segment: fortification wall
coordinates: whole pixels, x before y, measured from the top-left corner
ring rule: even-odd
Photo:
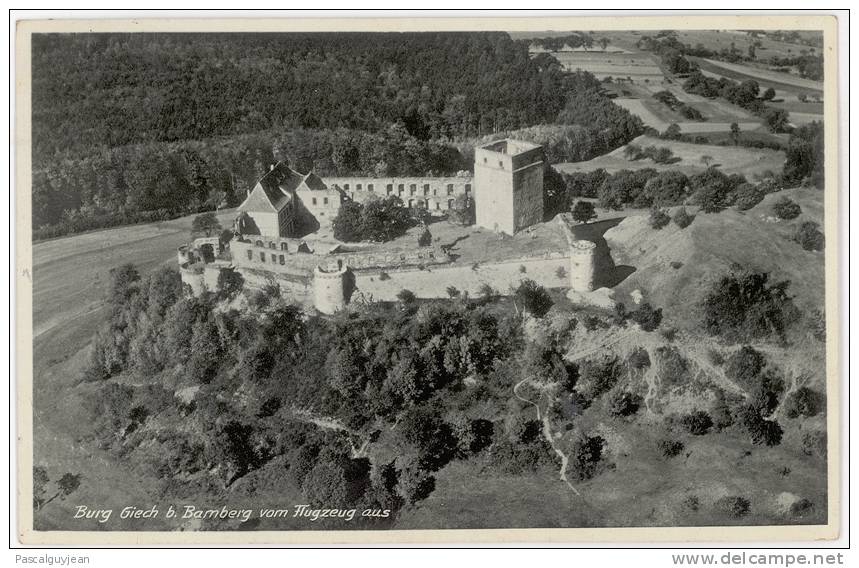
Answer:
[[[454,264],[436,267],[426,270],[407,269],[386,272],[390,278],[384,280],[380,279],[381,272],[355,272],[356,293],[377,301],[393,301],[401,290],[406,289],[413,291],[418,298],[448,298],[447,288],[453,286],[462,292],[467,292],[472,296],[477,295],[482,285],[487,284],[500,294],[507,295],[525,279],[530,279],[547,288],[567,288],[569,283],[570,256],[563,253],[554,253],[536,257],[519,258],[496,263],[479,264],[475,270],[471,265]]]

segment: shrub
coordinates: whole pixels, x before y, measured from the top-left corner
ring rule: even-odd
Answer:
[[[772,205],[773,212],[779,219],[786,220],[794,219],[800,215],[802,211],[799,205],[787,197],[782,197]]]
[[[735,352],[727,359],[727,363],[725,367],[725,373],[727,377],[747,390],[751,390],[758,385],[758,376],[766,363],[766,359],[760,352],[749,346],[743,346],[741,349]]]
[[[622,369],[617,357],[606,355],[599,359],[593,360],[587,360],[580,365],[579,369],[580,375],[576,385],[576,391],[587,401],[591,401],[612,389],[619,379]]]
[[[680,269],[684,265],[682,262],[678,261],[672,261],[670,264],[671,268],[676,270]]]
[[[668,459],[678,456],[683,451],[685,447],[682,441],[669,439],[662,439],[657,442],[657,449],[662,457]]]
[[[602,458],[603,450],[605,446],[605,440],[599,436],[578,436],[574,442],[570,455],[569,467],[576,478],[581,481],[592,478],[596,472],[597,467]]]
[[[686,513],[692,513],[697,512],[700,508],[700,501],[698,497],[694,495],[691,495],[684,498],[680,505],[681,512]]]
[[[454,286],[448,286],[446,289],[448,296],[452,299],[456,298],[461,296],[461,291]]]
[[[669,224],[671,218],[665,210],[657,208],[652,208],[648,220],[650,227],[656,230],[660,230]]]
[[[744,497],[738,496],[726,496],[717,500],[714,505],[717,511],[735,518],[739,518],[748,514],[750,510],[750,501]]]
[[[662,308],[655,309],[648,303],[644,303],[636,310],[629,313],[629,318],[640,326],[643,331],[649,332],[658,328],[662,320]]]
[[[564,280],[567,276],[567,272],[565,268],[566,267],[560,266],[556,269],[555,273],[558,278],[562,280]]]
[[[689,226],[694,220],[694,216],[688,213],[685,207],[681,207],[674,215],[673,220],[676,225],[680,228],[683,229]]]
[[[423,247],[431,246],[432,242],[432,236],[428,228],[425,227],[419,236],[418,241],[418,246]]]
[[[526,311],[536,317],[541,317],[545,315],[553,305],[553,302],[544,288],[532,280],[528,279],[524,279],[514,293],[515,300],[521,304]]]
[[[800,244],[805,251],[820,251],[824,250],[825,240],[824,234],[819,229],[819,225],[812,221],[804,221],[797,229],[794,235],[794,241]]]
[[[806,498],[802,498],[795,502],[790,507],[790,516],[797,518],[803,518],[812,514],[814,510],[814,506],[813,502]]]
[[[519,270],[519,272],[524,274],[525,273],[527,272],[527,268],[523,265],[520,265]]]
[[[758,186],[747,183],[742,183],[735,190],[735,195],[734,204],[737,209],[741,211],[745,211],[750,209],[762,201],[765,195],[764,190]]]
[[[677,386],[686,382],[689,375],[688,362],[675,347],[665,346],[660,346],[656,351],[659,360],[660,378],[665,385],[669,387]]]
[[[827,435],[825,431],[808,431],[803,436],[801,442],[801,449],[805,455],[825,458],[827,455]]]
[[[593,203],[589,201],[578,200],[572,210],[572,216],[574,221],[581,223],[587,223],[597,217]]]
[[[609,411],[612,415],[619,416],[629,416],[636,413],[639,409],[642,402],[641,397],[628,391],[617,390],[609,397]]]
[[[768,286],[769,274],[747,271],[739,271],[723,277],[714,283],[705,297],[703,307],[703,324],[706,331],[712,335],[719,335],[735,340],[744,340],[762,338],[775,334],[784,341],[786,329],[799,318],[799,313],[791,298],[787,294],[788,280]]]
[[[752,405],[746,405],[738,412],[738,422],[750,436],[750,440],[753,444],[760,445],[774,446],[780,444],[783,435],[783,431],[779,424],[775,421],[765,420],[761,415],[759,409]]]
[[[680,421],[681,425],[692,435],[706,435],[713,426],[713,421],[707,412],[701,410],[697,410],[682,417]]]
[[[390,279],[391,278],[389,274],[386,272],[382,271],[379,276],[379,280],[381,281],[385,281]]]
[[[647,350],[642,347],[637,347],[628,355],[628,363],[634,368],[639,370],[645,367],[649,367],[651,363]]]
[[[821,412],[825,407],[825,397],[821,394],[807,387],[800,387],[789,394],[784,403],[784,409],[785,415],[789,418],[796,418],[800,416],[809,417],[815,416]]]
[[[411,291],[407,289],[404,289],[396,294],[397,299],[403,304],[408,306],[415,303],[417,298],[415,294]]]

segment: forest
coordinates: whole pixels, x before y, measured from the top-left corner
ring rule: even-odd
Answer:
[[[239,204],[246,191],[273,161],[284,160],[300,171],[313,170],[322,175],[447,175],[471,168],[469,142],[534,125],[563,124],[579,127],[576,145],[567,144],[567,153],[585,159],[625,143],[641,131],[641,122],[612,103],[592,74],[564,72],[551,55],[529,58],[527,46],[503,33],[414,33],[408,34],[50,34],[33,37],[33,228],[37,240],[104,226],[158,219]]]

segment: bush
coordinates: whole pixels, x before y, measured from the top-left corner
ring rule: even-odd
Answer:
[[[789,220],[794,219],[800,215],[802,211],[799,205],[787,197],[782,197],[772,205],[772,212],[780,219],[785,220]]]
[[[642,347],[637,347],[628,355],[628,363],[634,368],[639,370],[645,367],[649,367],[651,363],[647,350]]]
[[[660,346],[656,351],[659,360],[660,378],[664,385],[670,387],[678,386],[687,382],[689,378],[688,362],[675,347],[667,346]]]
[[[544,316],[552,306],[553,302],[544,288],[532,280],[528,279],[524,279],[514,293],[515,300],[520,303],[527,312],[538,318]]]
[[[729,339],[742,341],[767,337],[774,334],[784,341],[786,329],[798,319],[799,313],[791,298],[787,294],[788,280],[768,286],[769,274],[747,271],[739,271],[723,277],[714,283],[705,297],[703,307],[703,324],[706,331],[712,335],[720,335]]]
[[[761,415],[760,410],[753,405],[746,405],[738,412],[738,422],[750,436],[750,440],[753,444],[760,445],[775,446],[780,444],[783,435],[783,431],[779,424],[775,421],[765,420]]]
[[[814,506],[813,502],[806,498],[802,498],[795,502],[790,507],[790,515],[795,518],[803,518],[812,514],[814,510]]]
[[[379,275],[379,280],[381,281],[385,281],[390,279],[391,278],[389,274],[386,272],[382,271]]]
[[[431,246],[432,242],[432,236],[428,228],[425,227],[419,236],[418,241],[418,246],[422,247],[426,247]]]
[[[609,411],[612,415],[619,416],[629,416],[635,414],[639,409],[643,399],[637,395],[627,391],[617,390],[609,398]]]
[[[643,331],[649,332],[658,328],[662,320],[662,308],[654,309],[649,303],[645,303],[640,306],[640,308],[628,314],[630,319],[639,325]]]
[[[657,442],[657,449],[662,457],[668,459],[678,456],[683,451],[685,447],[682,441],[669,439],[662,439]]]
[[[411,291],[407,289],[404,289],[397,293],[396,297],[403,305],[407,306],[411,305],[415,303],[417,299],[416,295]]]
[[[674,222],[679,228],[684,229],[690,225],[694,220],[694,216],[688,213],[685,207],[681,207],[674,215],[673,220]]]
[[[808,431],[803,435],[801,443],[801,449],[805,455],[817,457],[826,458],[827,454],[827,435],[825,431]]]
[[[579,200],[576,203],[572,210],[572,216],[574,221],[581,223],[587,223],[597,217],[594,206],[592,202]]]
[[[605,440],[599,436],[578,436],[573,443],[573,445],[570,455],[569,467],[574,475],[578,480],[583,481],[592,478],[596,472],[597,467],[602,458],[603,450],[605,446]]]
[[[707,412],[698,410],[681,417],[680,424],[692,435],[706,435],[713,426],[713,421]]]
[[[822,394],[807,387],[800,387],[789,394],[785,401],[784,408],[785,415],[789,418],[798,418],[799,416],[812,417],[820,413],[825,407],[825,398]]]
[[[717,500],[714,505],[715,505],[716,510],[731,517],[738,518],[745,516],[750,512],[750,501],[744,497],[736,496],[726,496]]]
[[[746,390],[752,390],[759,384],[758,377],[766,363],[766,359],[760,352],[749,346],[743,346],[741,349],[735,352],[727,359],[727,363],[725,367],[725,373],[727,377],[738,384]]]
[[[671,218],[665,210],[657,208],[652,208],[648,220],[650,227],[656,230],[660,230],[669,224]]]
[[[592,401],[596,398],[612,389],[617,382],[622,371],[621,365],[617,357],[608,355],[596,360],[587,360],[580,365],[579,370],[580,374],[575,388],[577,393],[581,395],[586,402]]]
[[[800,224],[794,235],[794,241],[800,244],[805,251],[820,251],[824,250],[825,240],[824,234],[819,229],[819,225],[812,221],[807,221]]]
[[[745,211],[750,209],[762,201],[765,195],[765,191],[758,186],[751,185],[753,184],[744,183],[739,185],[735,190],[735,195],[734,204],[737,209],[741,211]]]

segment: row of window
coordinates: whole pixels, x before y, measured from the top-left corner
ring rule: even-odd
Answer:
[[[284,251],[288,251],[288,244],[285,242],[280,242],[280,250]],[[256,240],[254,245],[258,247],[265,247],[265,243],[261,240]],[[269,248],[277,250],[277,244],[272,240],[269,244]],[[250,257],[251,251],[248,251]]]
[[[430,184],[423,184],[422,189],[423,195],[428,196],[431,190],[433,196],[438,196],[438,188],[432,188]],[[455,185],[451,183],[446,185],[446,189],[447,195],[453,195],[455,191]],[[409,184],[409,195],[416,195],[418,190],[417,184]],[[397,184],[397,195],[403,195],[405,191],[405,184]],[[386,184],[386,194],[391,195],[394,191],[394,184]],[[371,192],[375,192],[374,184],[367,184],[367,191]],[[464,189],[465,193],[471,192],[471,184],[465,184]],[[350,183],[344,183],[342,189],[345,191],[350,191]],[[363,184],[357,183],[355,186],[355,191],[362,191]]]
[[[272,264],[276,264],[285,265],[285,255],[281,254],[277,255],[273,253],[270,256]],[[265,263],[266,261],[266,252],[259,252],[259,261]],[[253,260],[253,251],[249,249],[246,251],[247,255],[247,259],[251,261]]]
[[[271,264],[276,264],[285,265],[285,255],[272,253],[267,257],[266,252],[259,252],[259,261],[263,263],[267,262],[267,258],[271,258]],[[429,259],[434,259],[435,257],[434,251],[428,251],[425,253],[421,252],[417,253],[417,259],[421,260],[426,258]],[[248,249],[246,252],[248,261],[252,261],[254,257],[252,250]],[[402,252],[399,256],[399,261],[406,261],[408,256]],[[394,261],[394,258],[386,258],[382,260],[389,262]],[[368,260],[372,263],[374,260],[371,256]]]

